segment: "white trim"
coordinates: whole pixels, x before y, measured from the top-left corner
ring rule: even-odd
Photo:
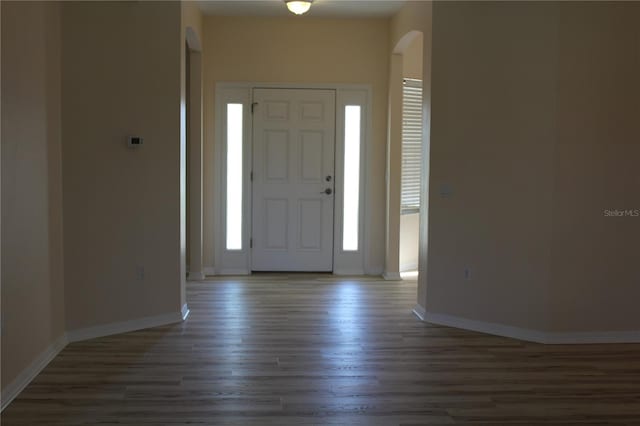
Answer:
[[[2,391],[0,398],[1,402],[0,411],[4,410],[29,384],[69,343],[71,343],[106,336],[177,323],[185,320],[190,312],[186,303],[182,307],[180,312],[172,313],[113,323],[66,332],[57,339],[38,356]]]
[[[181,312],[181,316],[183,321],[186,320],[190,313],[187,303],[185,303],[182,307]]]
[[[540,343],[545,343],[545,333],[540,331],[516,327],[495,323],[468,319],[460,317],[443,314],[429,312],[425,310],[424,312],[423,321],[431,323],[474,331],[489,334]]]
[[[0,411],[4,410],[45,367],[64,349],[68,342],[67,335],[64,333],[59,337],[38,356],[34,360],[31,364],[22,371],[10,384],[6,386],[1,395],[1,404]]]
[[[67,332],[68,342],[74,342],[112,335],[161,326],[177,323],[183,321],[183,312],[176,312],[141,318],[127,321],[117,322],[79,329]]]
[[[372,91],[367,85],[359,88],[355,87],[338,88],[336,92],[336,116],[335,181],[334,234],[334,246],[333,250],[334,262],[334,274],[340,274],[345,272],[356,272],[360,274],[368,274],[366,262],[370,248],[368,242],[369,219],[370,211],[367,207],[367,178],[371,171],[369,159],[371,135],[371,113]],[[358,249],[354,251],[343,251],[343,229],[344,185],[345,113],[345,108],[349,105],[358,105],[361,109],[360,172],[358,234]]]
[[[360,268],[351,269],[345,268],[334,268],[333,275],[342,276],[361,276],[365,275],[364,270]]]
[[[203,272],[205,276],[211,276],[216,274],[215,268],[212,266],[206,266],[203,268]]]
[[[601,344],[610,343],[640,343],[640,330],[634,331],[616,331],[594,332],[566,332],[548,333],[546,341],[543,343],[552,344],[592,344],[597,343]]]
[[[400,281],[403,279],[402,278],[399,272],[384,272],[383,274],[383,278],[388,281]]]
[[[243,268],[226,268],[222,269],[218,269],[216,274],[219,275],[251,275],[251,271],[249,269]]]
[[[216,175],[214,179],[214,217],[218,218],[214,223],[214,263],[218,274],[224,274],[223,268],[233,269],[246,268],[250,265],[250,228],[251,200],[249,196],[251,189],[250,175],[251,167],[252,118],[251,107],[251,87],[244,84],[234,84],[226,85],[218,83],[215,90],[215,102],[214,167]],[[243,160],[242,235],[242,250],[228,250],[226,246],[226,133],[226,107],[227,103],[238,103],[243,105]]]
[[[205,279],[205,275],[204,272],[189,272],[187,279],[189,281],[201,281]]]
[[[340,148],[339,142],[340,128],[339,123],[341,100],[353,101],[363,107],[361,159],[361,176],[360,233],[359,251],[353,252],[345,252],[337,249],[342,240],[341,235],[336,235],[336,231],[341,224],[334,220],[334,271],[358,271],[359,274],[378,275],[382,274],[382,268],[368,264],[370,246],[367,240],[371,222],[371,209],[366,208],[367,202],[367,177],[374,173],[370,166],[371,153],[369,147],[372,136],[372,105],[373,99],[371,86],[366,84],[338,84],[334,83],[320,84],[298,83],[224,82],[217,82],[215,87],[215,129],[214,142],[216,177],[214,188],[214,216],[218,218],[214,223],[215,271],[216,275],[246,275],[251,273],[251,250],[247,250],[250,235],[251,209],[251,187],[248,179],[245,188],[243,214],[244,222],[243,250],[229,251],[224,248],[225,181],[224,122],[224,103],[229,102],[243,102],[249,115],[244,135],[249,140],[244,144],[248,170],[250,170],[252,150],[252,118],[250,111],[253,89],[260,88],[305,89],[323,89],[336,91],[336,154]],[[337,202],[339,198],[338,187],[341,172],[338,160],[335,165],[335,199],[334,210],[338,211]],[[335,215],[334,218],[341,220],[341,215]],[[339,262],[340,257],[344,257],[343,261]],[[209,275],[205,267],[205,275]]]
[[[421,306],[416,306],[413,311],[421,320],[426,322],[484,333],[521,340],[545,344],[593,344],[616,343],[640,343],[640,331],[636,330],[624,331],[580,332],[549,332],[506,325],[497,323],[474,320],[445,314],[426,312]]]
[[[425,309],[420,305],[418,304],[416,304],[412,311],[421,321],[425,321],[425,317],[426,313]]]
[[[240,88],[244,89],[263,88],[299,89],[322,89],[355,90],[370,90],[371,86],[367,84],[332,83],[278,83],[256,82],[238,82],[220,81],[216,83],[216,90],[223,89],[232,88],[236,89]]]

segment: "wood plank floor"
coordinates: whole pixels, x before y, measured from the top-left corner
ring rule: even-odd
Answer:
[[[546,346],[420,323],[411,313],[416,293],[416,282],[386,282],[370,278],[340,279],[327,275],[265,275],[242,278],[219,278],[208,282],[188,284],[188,299],[192,314],[184,323],[70,344],[2,414],[2,425],[347,425],[550,424],[617,424],[640,425],[640,345]]]

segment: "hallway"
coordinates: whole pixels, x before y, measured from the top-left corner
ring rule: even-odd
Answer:
[[[415,281],[391,282],[373,278],[354,278],[304,274],[261,274],[248,277],[221,277],[187,286],[191,314],[184,323],[69,344],[2,414],[2,425],[175,425],[198,424],[243,425],[341,425],[534,424],[640,423],[640,345],[607,345],[545,346],[422,323],[411,313],[416,291]]]

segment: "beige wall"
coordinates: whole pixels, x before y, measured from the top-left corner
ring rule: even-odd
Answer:
[[[59,5],[52,3],[20,3],[2,1],[2,13],[2,265],[2,390],[8,385],[48,347],[64,333],[64,301],[62,243],[62,197],[60,119],[60,22]]]
[[[181,32],[181,5],[176,2],[77,2],[63,4],[62,38],[63,46],[63,128],[65,263],[67,326],[68,330],[180,311],[181,292],[180,256],[184,254],[184,242],[180,237],[181,165],[181,54],[184,42]],[[125,137],[132,134],[144,137],[144,146],[134,151],[125,146]],[[138,279],[137,267],[144,267],[144,279]]]
[[[419,213],[413,213],[409,214],[402,214],[400,217],[400,223],[399,268],[401,272],[417,270],[419,261],[419,228],[420,224],[419,219]]]
[[[640,209],[640,2],[624,4],[586,3],[559,5],[557,93],[557,140],[554,163],[552,278],[550,285],[553,298],[552,313],[552,328],[557,331],[590,330],[640,330],[640,266],[640,217],[609,218],[602,213],[606,209]]]
[[[417,34],[411,41],[402,54],[403,58],[403,77],[406,78],[417,79],[422,80],[423,76],[423,34]]]
[[[186,28],[191,28],[197,37],[197,39],[200,43],[199,47],[194,45],[190,46],[192,49],[201,50],[202,46],[203,26],[203,16],[196,1],[191,1],[187,0],[181,2],[181,17],[183,29],[186,33]]]
[[[408,0],[391,20],[390,33],[390,48],[393,50],[401,39],[410,31],[419,31],[423,33],[425,47],[430,46],[431,33],[432,11],[432,2],[423,0]],[[432,57],[429,53],[428,58]]]
[[[556,7],[552,4],[478,3],[434,3],[430,196],[429,225],[429,250],[426,307],[428,311],[535,329],[547,329],[548,288],[552,215],[553,153],[555,138],[555,31],[558,23],[549,19]],[[439,196],[443,185],[451,187],[452,195],[447,198]],[[464,269],[470,269],[470,280],[465,280]]]
[[[639,330],[640,321],[635,300],[640,300],[640,276],[635,263],[640,231],[640,218],[603,218],[604,208],[638,208],[637,158],[640,153],[640,128],[637,120],[640,66],[639,4],[531,3],[441,3],[434,4],[430,210],[429,215],[429,254],[426,305],[427,311],[545,331],[600,331]],[[443,185],[451,187],[451,197],[439,196]],[[471,280],[464,279],[464,268],[471,270]]]
[[[204,190],[205,197],[204,212],[204,264],[212,267],[214,254],[213,240],[214,230],[213,201],[214,169],[214,112],[215,82],[222,81],[304,83],[345,83],[370,84],[373,89],[373,139],[367,148],[370,161],[366,170],[367,194],[367,208],[371,216],[370,228],[365,230],[369,237],[370,255],[364,264],[377,273],[382,271],[384,251],[384,193],[386,118],[388,67],[389,22],[385,19],[316,19],[304,17],[266,18],[205,17],[204,32],[205,107]]]

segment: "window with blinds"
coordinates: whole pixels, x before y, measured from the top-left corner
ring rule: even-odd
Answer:
[[[421,170],[422,166],[422,81],[413,79],[405,79],[403,87],[403,104],[402,151],[401,201],[402,213],[411,213],[419,211],[420,203]]]

